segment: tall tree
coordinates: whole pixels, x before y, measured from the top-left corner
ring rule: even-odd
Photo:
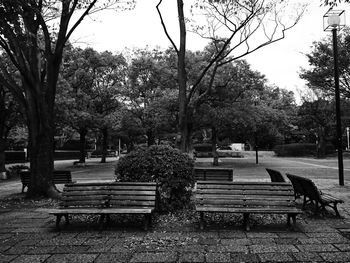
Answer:
[[[0,0],[0,46],[20,73],[20,84],[17,83],[5,67],[1,65],[0,81],[10,90],[25,110],[29,134],[29,147],[31,174],[31,178],[28,191],[28,196],[42,196],[59,197],[59,193],[52,182],[52,176],[54,165],[53,157],[54,149],[54,108],[56,89],[64,47],[69,38],[86,16],[99,10],[111,7],[116,7],[118,0],[100,1],[98,5],[96,0]]]
[[[225,1],[198,0],[192,5],[196,10],[202,13],[202,17],[207,17],[208,26],[202,26],[198,24],[194,28],[198,34],[212,41],[215,46],[208,62],[203,67],[198,77],[193,83],[189,83],[186,68],[186,47],[187,35],[186,22],[190,19],[185,17],[184,6],[184,0],[177,0],[177,8],[179,27],[179,45],[177,45],[168,31],[160,9],[163,0],[160,0],[156,6],[164,31],[176,53],[178,60],[177,62],[179,94],[179,131],[181,135],[181,150],[185,152],[191,152],[191,121],[189,120],[193,114],[193,104],[196,104],[195,96],[204,78],[208,75],[211,79],[207,87],[206,92],[202,93],[203,98],[212,88],[218,67],[220,67],[255,51],[267,45],[271,44],[284,38],[285,32],[295,26],[300,19],[304,11],[304,7],[297,8],[294,18],[290,19],[291,15],[286,16],[282,11],[286,4],[286,1],[243,1]],[[258,42],[256,36],[265,36],[265,39]],[[236,53],[234,56],[228,57],[231,53]],[[288,23],[282,18],[289,18]]]

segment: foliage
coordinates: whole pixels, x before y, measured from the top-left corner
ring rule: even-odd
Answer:
[[[276,145],[273,150],[274,150],[275,154],[280,157],[291,157],[308,156],[312,156],[315,154],[316,150],[316,145],[311,143],[294,143],[292,144]]]
[[[147,148],[141,148],[133,151],[120,159],[116,167],[116,174],[118,179],[122,181],[132,181],[153,182],[157,182],[158,186],[160,207],[161,211],[171,211],[183,208],[189,204],[191,195],[191,189],[194,185],[194,178],[193,171],[194,161],[186,155],[180,152],[180,151],[169,146],[160,146],[154,145]]]

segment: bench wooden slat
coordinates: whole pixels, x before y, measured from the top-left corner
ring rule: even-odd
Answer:
[[[51,209],[45,210],[50,214],[55,214],[53,215],[60,214],[148,214],[152,213],[154,209],[146,207],[147,208],[137,207],[128,207],[130,208],[124,207],[126,208],[121,208],[113,209],[115,208],[97,209],[89,209],[79,208],[81,209],[76,208],[72,209],[68,208],[56,209]]]
[[[280,209],[265,207],[264,209],[260,208],[243,208],[237,207],[239,208],[233,207],[217,207],[203,206],[200,206],[196,207],[196,210],[200,212],[209,212],[238,213],[246,213],[277,214],[300,214],[300,210],[294,207],[282,209]]]

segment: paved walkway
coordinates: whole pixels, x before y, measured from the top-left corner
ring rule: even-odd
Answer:
[[[36,205],[36,201],[24,200],[17,206],[7,207],[4,199],[21,197],[19,181],[0,183],[0,192],[7,192],[0,196],[3,206],[0,210],[0,262],[350,262],[350,191],[349,172],[345,170],[346,186],[341,188],[337,183],[337,172],[332,168],[336,163],[333,159],[321,161],[313,159],[282,159],[260,156],[260,164],[255,166],[255,160],[251,158],[226,160],[220,164],[234,167],[235,180],[269,180],[264,168],[269,167],[279,169],[283,172],[288,172],[311,177],[320,188],[344,199],[346,204],[339,206],[343,218],[337,219],[330,213],[317,218],[306,212],[297,219],[297,230],[293,232],[286,229],[284,224],[286,219],[282,216],[258,215],[252,216],[252,228],[250,232],[243,231],[240,224],[242,220],[241,215],[215,215],[207,217],[208,227],[203,231],[198,230],[198,218],[192,210],[174,215],[155,215],[152,230],[142,231],[142,218],[124,216],[112,217],[112,225],[102,231],[97,228],[96,218],[89,216],[74,217],[72,223],[60,232],[55,231],[54,217],[38,211],[32,206],[43,206],[50,207],[50,199]],[[73,178],[82,181],[101,179],[106,180],[113,179],[113,159],[106,165],[99,164],[92,159],[86,168],[72,168]],[[70,167],[70,163],[57,163],[61,168]],[[348,161],[344,161],[346,169],[350,167]]]

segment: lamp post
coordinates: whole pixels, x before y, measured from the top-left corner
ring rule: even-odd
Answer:
[[[324,31],[332,31],[333,41],[334,70],[335,92],[336,114],[336,130],[337,140],[338,162],[339,185],[344,186],[344,173],[343,160],[342,139],[341,116],[340,103],[339,80],[338,57],[337,32],[339,30],[345,26],[345,10],[335,10],[331,9],[327,11],[323,18]]]

